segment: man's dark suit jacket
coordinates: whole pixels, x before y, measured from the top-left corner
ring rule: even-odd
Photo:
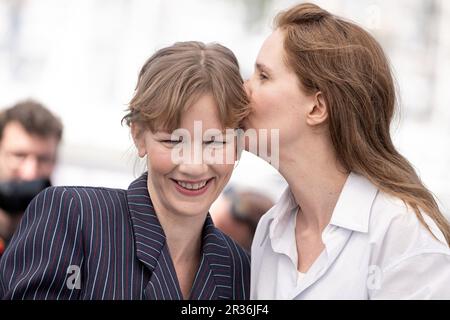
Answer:
[[[183,299],[173,263],[168,250],[165,235],[154,211],[147,187],[147,173],[132,183],[127,190],[84,187],[51,187],[39,194],[30,204],[16,233],[0,261],[0,296],[4,299]],[[249,299],[250,268],[249,257],[236,243],[216,228],[208,214],[203,229],[201,259],[189,299]]]

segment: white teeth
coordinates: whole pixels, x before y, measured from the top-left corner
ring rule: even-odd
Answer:
[[[184,188],[191,190],[197,190],[202,188],[206,185],[207,181],[208,180],[202,181],[204,182],[194,184],[182,182],[183,181],[177,181],[178,184]]]

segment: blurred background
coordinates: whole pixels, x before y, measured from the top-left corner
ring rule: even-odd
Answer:
[[[276,12],[299,2],[283,0],[21,0],[0,0],[0,108],[7,107],[19,100],[33,97],[61,116],[65,129],[59,164],[53,179],[55,185],[84,185],[126,188],[144,169],[137,159],[128,128],[121,125],[121,119],[132,95],[139,71],[145,60],[157,49],[177,41],[194,40],[222,43],[234,51],[240,62],[243,76],[248,77],[252,72],[255,58],[264,39],[271,31],[271,22]],[[450,125],[450,1],[440,0],[323,0],[314,2],[328,10],[352,20],[367,28],[382,44],[391,60],[398,84],[402,111],[392,129],[396,144],[402,153],[414,164],[425,183],[438,197],[445,213],[450,216]],[[285,187],[285,182],[269,165],[249,154],[244,154],[232,177],[231,185],[253,189],[267,195],[275,201]]]

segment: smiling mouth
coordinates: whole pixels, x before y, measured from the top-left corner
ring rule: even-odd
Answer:
[[[189,192],[200,192],[206,189],[214,178],[209,178],[211,179],[196,181],[184,181],[180,180],[172,179],[171,180],[176,183],[176,186],[185,190]]]

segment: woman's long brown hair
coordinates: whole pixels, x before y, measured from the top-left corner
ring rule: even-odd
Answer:
[[[382,191],[404,201],[415,213],[422,224],[431,232],[421,213],[426,213],[437,225],[442,232],[448,244],[450,244],[450,225],[441,212],[433,195],[424,185],[409,162],[394,147],[390,134],[390,125],[394,114],[396,103],[395,85],[387,58],[378,42],[366,31],[353,23],[333,15],[314,4],[305,2],[277,15],[274,26],[284,32],[284,46],[287,65],[294,70],[299,79],[303,90],[310,93],[322,92],[328,107],[329,117],[328,124],[332,142],[339,160],[346,170],[365,176]]]

